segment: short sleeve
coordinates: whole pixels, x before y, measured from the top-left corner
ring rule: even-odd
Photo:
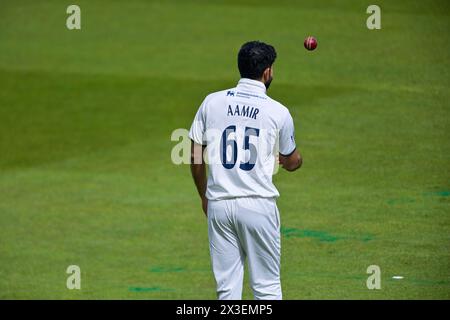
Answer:
[[[280,138],[279,145],[279,153],[283,156],[289,156],[296,150],[295,135],[294,125],[292,116],[288,112],[287,115],[281,128],[279,138]]]
[[[206,145],[205,136],[206,127],[205,106],[205,99],[197,111],[189,132],[189,138],[193,140],[196,143],[202,145]]]

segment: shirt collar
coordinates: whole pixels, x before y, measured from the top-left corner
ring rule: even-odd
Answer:
[[[249,79],[250,78],[241,78],[238,83],[237,87],[240,89],[246,90],[249,91],[254,91],[262,93],[266,93],[266,88],[264,84],[261,81]]]

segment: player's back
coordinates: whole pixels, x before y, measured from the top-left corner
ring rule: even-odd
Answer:
[[[286,107],[267,96],[265,87],[262,82],[244,78],[239,81],[237,87],[213,93],[206,97],[199,109],[190,132],[190,136],[193,141],[200,144],[207,145],[207,158],[209,169],[208,185],[206,195],[211,200],[251,196],[266,197],[278,197],[279,193],[271,181],[278,153],[289,154],[295,150],[295,146],[292,117]]]

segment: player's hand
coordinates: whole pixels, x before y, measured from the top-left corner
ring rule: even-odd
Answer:
[[[203,197],[202,200],[202,208],[205,215],[206,216],[207,216],[207,212],[208,200],[206,197]]]

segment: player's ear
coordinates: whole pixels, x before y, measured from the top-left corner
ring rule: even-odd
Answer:
[[[263,78],[264,82],[268,81],[270,79],[271,75],[271,67],[269,67],[265,69],[263,73]]]

